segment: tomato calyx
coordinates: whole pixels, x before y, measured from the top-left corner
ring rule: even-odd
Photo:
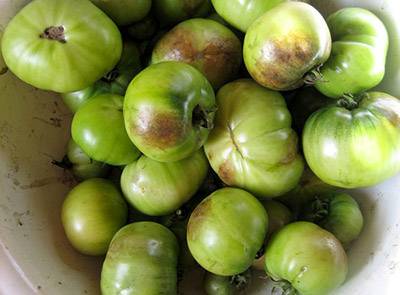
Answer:
[[[312,86],[313,85],[317,82],[325,82],[327,81],[323,80],[323,76],[321,72],[321,68],[323,65],[322,63],[315,68],[306,74],[303,78],[304,83],[308,86]]]
[[[284,280],[275,281],[273,278],[271,278],[272,280],[275,284],[271,292],[272,295],[300,295],[299,293],[288,281]]]
[[[326,218],[329,214],[329,209],[330,199],[328,198],[321,199],[320,197],[316,196],[314,201],[312,201],[310,205],[311,211],[305,214],[304,219],[306,220],[317,224]]]
[[[65,31],[64,27],[62,26],[51,26],[47,28],[46,28],[43,33],[39,35],[40,38],[45,39],[57,41],[61,43],[67,43],[67,41],[64,33]]]
[[[342,107],[350,111],[357,108],[360,100],[361,99],[360,97],[356,97],[351,94],[344,94],[342,98],[340,98],[337,102],[337,106]]]
[[[192,115],[192,122],[193,126],[204,128],[211,130],[214,126],[213,121],[213,116],[216,110],[208,110],[204,109],[201,105],[197,105],[194,109]]]
[[[243,290],[249,285],[251,278],[251,270],[249,269],[244,272],[240,274],[234,275],[231,277],[230,282],[237,290]]]

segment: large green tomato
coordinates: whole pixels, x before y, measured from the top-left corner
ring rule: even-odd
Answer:
[[[149,12],[151,8],[152,2],[151,0],[90,0],[111,17],[117,25],[121,26],[128,25],[135,22],[139,21],[145,17]]]
[[[302,86],[304,82],[311,83],[316,79],[314,70],[326,61],[330,55],[331,47],[331,36],[327,25],[324,19],[317,10],[308,4],[300,2],[285,2],[275,7],[268,11],[251,25],[247,31],[244,42],[244,47],[243,51],[245,64],[250,75],[260,84],[268,88],[276,90],[290,90]]]
[[[68,107],[74,113],[90,99],[100,94],[109,93],[124,95],[129,84],[133,78],[141,69],[140,53],[135,43],[131,41],[125,41],[120,61],[118,63],[115,68],[104,76],[98,81],[92,85],[84,89],[64,94],[62,94],[63,101]]]
[[[312,223],[306,222],[296,222],[287,225],[274,235],[267,247],[265,257],[265,268],[266,272],[273,280],[285,282],[292,286],[287,286],[288,290],[295,290],[302,295],[326,295],[343,283],[346,277],[348,269],[347,258],[345,251],[339,241],[329,232]],[[295,294],[287,292],[286,294]]]
[[[160,23],[164,26],[175,24],[184,20],[195,17],[203,17],[207,15],[211,10],[212,6],[210,0],[153,0],[153,4],[155,13]]]
[[[72,165],[71,170],[75,177],[79,179],[83,180],[91,178],[102,177],[106,176],[110,168],[107,164],[93,160],[86,154],[83,151],[72,139],[68,142],[67,151],[67,156],[68,160]]]
[[[265,201],[261,201],[268,215],[269,225],[265,244],[267,244],[269,239],[272,235],[283,227],[288,224],[294,220],[293,214],[286,206],[279,202],[271,200],[267,200]],[[265,257],[262,251],[259,251],[259,255],[262,256],[258,258],[253,262],[252,267],[260,270],[264,270],[265,261]]]
[[[61,219],[66,234],[69,240],[76,250],[84,254],[91,255],[104,255],[107,251],[110,242],[115,234],[127,222],[128,209],[126,204],[118,189],[108,180],[98,178],[94,178],[85,181],[78,185],[70,191],[62,206]]]
[[[85,88],[91,85],[114,67],[120,58],[122,50],[122,42],[121,35],[116,25],[99,9],[88,0],[34,0],[24,7],[10,22],[4,32],[2,40],[2,53],[5,61],[10,70],[23,81],[41,89],[50,90],[62,93],[70,92]]]
[[[327,19],[328,25],[331,31],[333,40],[332,53],[329,59],[321,69],[322,79],[315,84],[316,88],[325,95],[334,98],[338,98],[345,94],[358,94],[374,87],[380,83],[384,77],[385,71],[386,56],[388,49],[388,34],[384,25],[379,18],[369,11],[361,8],[345,8],[333,14]]]
[[[198,18],[184,21],[179,24],[161,38],[153,49],[152,58],[151,63],[157,63],[163,61],[181,61],[190,64],[202,72],[214,88],[219,88],[227,82],[233,79],[238,73],[242,58],[242,46],[240,41],[233,32],[226,27],[217,22],[210,19],[202,19]]]
[[[137,222],[126,226],[116,233],[111,243],[104,262],[101,275],[101,290],[103,295],[127,294],[132,295],[166,295],[177,294],[177,267],[179,247],[176,238],[172,232],[165,227],[157,223],[151,222]]]
[[[266,89],[249,80],[238,80],[224,86],[218,93],[217,98],[219,107],[215,122],[215,127],[211,133],[205,145],[206,154],[213,169],[227,185],[240,187],[260,197],[273,197],[281,195],[294,188],[299,182],[303,169],[303,158],[298,154],[297,143],[297,136],[291,127],[291,117],[284,99],[280,93]]]
[[[256,19],[262,15],[267,11],[279,4],[289,0],[232,0],[228,1],[224,0],[212,0],[213,5],[218,14],[224,18],[227,22],[236,28],[241,30],[242,32],[246,32],[249,27]]]
[[[352,188],[372,186],[394,175],[400,171],[400,100],[384,93],[376,92],[371,92],[364,94],[357,98],[358,102],[350,98],[340,100],[337,105],[346,105],[347,108],[339,106],[328,106],[316,112],[307,120],[303,134],[303,151],[308,164],[314,173],[323,181],[332,185],[344,188]]]
[[[73,140],[77,143],[88,156],[95,160],[112,165],[125,165],[130,163],[139,157],[140,153],[130,140],[125,130],[122,111],[123,101],[123,97],[118,95],[110,94],[102,94],[92,99],[82,106],[74,116],[72,123],[71,130]]]
[[[153,216],[160,216],[170,214],[176,210],[192,197],[197,191],[207,175],[208,163],[203,151],[198,151],[189,157],[179,161],[165,163],[156,161],[144,156],[143,156],[136,161],[126,166],[121,177],[121,187],[126,198],[132,206],[143,213]]]
[[[214,92],[211,85],[201,73],[191,66],[184,63],[171,61],[151,65],[136,76],[129,86],[125,97],[124,108],[125,127],[130,138],[143,154],[152,159],[163,162],[177,161],[186,158],[199,149],[204,144],[213,125],[213,120],[216,109]]]
[[[268,216],[263,206],[255,197],[243,190],[234,188],[225,188],[216,191],[201,202],[192,213],[189,220],[187,232],[187,239],[189,248],[193,256],[200,265],[208,271],[218,275],[222,275],[227,276],[241,273],[248,269],[252,263],[258,251],[261,247],[264,241],[268,226]]]
[[[358,204],[351,196],[345,193],[332,193],[320,196],[317,196],[315,200],[304,207],[302,219],[316,223],[333,234],[341,242],[343,246],[347,248],[351,242],[359,237],[363,227],[363,216]]]

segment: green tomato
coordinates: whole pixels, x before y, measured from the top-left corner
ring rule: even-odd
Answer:
[[[276,281],[283,281],[290,285],[286,287],[303,295],[324,295],[329,293],[343,283],[346,277],[348,269],[347,256],[340,242],[329,232],[312,223],[306,222],[297,222],[287,225],[274,235],[268,244],[265,255],[265,268],[267,275]],[[285,294],[294,294],[288,292]]]
[[[179,248],[176,238],[172,232],[162,225],[152,222],[137,222],[126,226],[116,233],[111,243],[104,262],[101,275],[101,291],[103,295],[125,294],[136,295],[166,295],[177,294],[177,264]]]
[[[267,11],[279,4],[288,0],[233,0],[228,1],[224,0],[212,0],[212,3],[215,9],[220,16],[233,26],[245,33],[249,27],[255,20],[261,16]]]
[[[271,235],[280,229],[294,220],[294,217],[290,210],[286,206],[279,202],[270,200],[261,202],[263,205],[268,215],[268,219],[269,223],[268,230],[266,237],[266,245]],[[252,267],[259,270],[264,270],[265,261],[265,257],[261,251],[259,251],[260,256],[262,253],[262,256],[258,258],[253,262]]]
[[[298,153],[297,144],[297,135],[291,127],[291,117],[284,99],[280,93],[266,89],[249,80],[238,80],[224,86],[217,94],[218,110],[215,122],[215,127],[211,133],[205,145],[206,154],[213,169],[225,184],[242,188],[260,197],[275,197],[283,194],[294,188],[298,183],[302,174],[304,164],[302,158]]]
[[[341,242],[343,246],[347,248],[351,242],[359,237],[363,227],[363,216],[358,204],[351,196],[345,193],[331,193],[331,194],[319,196],[312,202],[305,207],[303,214],[303,219],[316,223],[333,234]]]
[[[23,81],[38,88],[63,93],[70,92],[85,88],[91,85],[116,65],[121,55],[122,49],[121,35],[116,25],[100,10],[87,0],[34,0],[24,7],[10,22],[4,32],[2,40],[2,53],[5,61],[10,70]]]
[[[291,100],[288,105],[290,111],[293,117],[293,123],[294,127],[298,132],[302,132],[306,121],[310,115],[319,109],[337,101],[330,99],[323,95],[319,92],[313,87],[304,87],[299,89]]]
[[[107,175],[110,168],[107,164],[93,160],[86,154],[84,152],[72,139],[68,142],[67,151],[67,157],[69,161],[72,165],[71,170],[74,176],[81,180],[84,180],[92,178],[103,177]]]
[[[66,234],[73,247],[80,252],[87,255],[104,255],[107,251],[110,242],[115,234],[127,222],[128,208],[119,191],[110,181],[104,179],[94,178],[82,182],[70,191],[62,206],[61,219]]]
[[[274,90],[290,90],[298,88],[304,84],[304,82],[311,83],[315,79],[313,70],[317,68],[327,60],[330,54],[331,48],[331,36],[327,25],[324,19],[317,10],[308,4],[300,2],[285,2],[269,10],[252,24],[247,31],[245,38],[243,51],[245,64],[251,76],[261,85]]]
[[[211,85],[201,73],[191,66],[180,62],[163,62],[150,66],[137,75],[129,86],[125,97],[124,108],[125,127],[132,142],[148,157],[156,161],[167,162],[178,161],[188,157],[200,148],[204,144],[213,125],[214,114],[216,109],[214,92]]]
[[[357,98],[358,102],[350,98],[340,100],[337,106],[329,106],[316,112],[307,120],[303,134],[303,151],[308,164],[312,170],[322,181],[335,186],[345,188],[352,188],[372,186],[394,175],[400,171],[400,100],[384,93],[371,92],[364,94]]]
[[[231,277],[229,276],[221,276],[206,272],[205,275],[204,280],[204,284],[203,282],[205,293],[208,295],[233,295],[235,290],[233,285],[231,282]]]
[[[388,34],[384,25],[379,18],[369,11],[361,8],[345,8],[333,14],[327,19],[328,25],[331,31],[333,40],[332,53],[329,59],[321,69],[323,79],[315,83],[316,88],[325,95],[334,98],[338,98],[346,94],[358,94],[374,87],[382,81],[385,73],[385,66],[388,47]]]
[[[184,21],[179,24],[161,38],[156,45],[153,50],[151,63],[158,63],[164,61],[179,61],[187,63],[193,66],[201,72],[208,80],[214,88],[218,88],[234,78],[237,74],[241,63],[242,55],[242,46],[239,40],[234,33],[224,26],[213,20],[196,18]]]
[[[152,38],[156,33],[158,29],[158,23],[155,18],[151,15],[148,15],[148,16],[139,22],[133,24],[126,28],[126,31],[128,35],[132,38],[139,40],[147,40]]]
[[[143,213],[153,216],[160,216],[170,214],[179,208],[195,194],[206,177],[208,168],[208,163],[203,151],[198,151],[189,157],[180,161],[164,163],[153,160],[145,156],[143,156],[136,161],[126,166],[121,177],[121,187],[124,194],[129,203],[135,208]]]
[[[203,17],[207,15],[211,10],[212,6],[210,0],[153,0],[153,4],[155,13],[160,23],[164,26],[175,24],[187,19],[197,17]]]
[[[88,156],[97,161],[103,162],[112,165],[125,165],[131,163],[139,157],[140,153],[130,140],[125,130],[122,111],[123,101],[123,97],[118,95],[110,94],[104,94],[95,97],[90,100],[80,108],[74,116],[72,123],[71,130],[73,140],[77,143]]]
[[[201,202],[192,213],[189,220],[187,231],[187,238],[189,249],[193,256],[200,265],[208,271],[218,275],[228,276],[241,273],[248,269],[252,263],[257,252],[261,247],[264,241],[268,226],[268,216],[263,206],[255,197],[243,190],[234,188],[225,188],[216,191]]]
[[[85,89],[63,94],[62,95],[63,100],[70,110],[74,113],[90,99],[100,94],[111,93],[120,95],[124,95],[129,84],[133,78],[141,69],[140,53],[135,43],[130,41],[125,41],[120,61],[113,70],[108,73],[100,80]]]
[[[141,20],[148,14],[151,8],[152,2],[151,0],[91,0],[92,2],[110,16],[114,21],[117,25],[122,26],[128,25]]]
[[[296,217],[300,214],[303,206],[313,200],[317,195],[321,195],[332,192],[336,191],[338,189],[336,187],[326,184],[315,175],[307,165],[304,170],[303,174],[298,185],[294,189],[282,196],[277,199],[283,203],[290,208]]]

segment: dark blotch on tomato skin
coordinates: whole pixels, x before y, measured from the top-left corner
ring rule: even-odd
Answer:
[[[218,169],[218,174],[225,184],[230,185],[234,183],[234,176],[235,170],[232,166],[232,165],[229,161],[225,161]]]
[[[163,149],[171,147],[178,143],[183,139],[186,132],[185,126],[181,120],[176,114],[170,113],[159,113],[155,112],[141,111],[138,120],[137,124],[131,124],[131,131],[136,134],[140,136],[147,145],[151,145],[158,148]]]
[[[224,84],[238,72],[241,62],[242,48],[239,40],[231,38],[213,38],[201,49],[196,48],[196,39],[192,31],[179,27],[175,27],[160,40],[154,51],[164,60],[172,60],[185,62],[195,67],[205,75],[214,87],[218,88]]]
[[[198,228],[200,228],[205,217],[208,216],[208,212],[210,211],[212,206],[212,202],[211,198],[207,198],[199,204],[191,214],[189,224],[187,228],[187,236],[189,240],[195,240],[196,238],[196,233]]]
[[[197,11],[204,3],[204,2],[208,0],[184,0],[183,3],[183,9],[187,16],[193,16]]]
[[[257,63],[257,70],[254,74],[256,79],[263,82],[263,84],[268,85],[276,89],[284,89],[289,90],[297,88],[303,84],[302,80],[293,79],[293,77],[302,77],[311,69],[310,66],[312,64],[317,53],[314,49],[313,41],[305,37],[295,36],[291,35],[284,38],[271,40],[264,44],[262,55],[265,58],[261,58]]]

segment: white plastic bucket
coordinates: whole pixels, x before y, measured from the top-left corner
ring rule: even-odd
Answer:
[[[70,113],[64,106],[58,95],[37,90],[19,81],[11,72],[0,76],[0,290],[0,294],[90,294],[98,294],[102,258],[94,258],[82,256],[73,250],[67,241],[60,223],[60,207],[66,193],[70,188],[70,178],[59,169],[51,164],[51,159],[61,159],[65,152],[65,146],[69,136]],[[400,294],[400,175],[373,188],[359,190],[354,193],[361,205],[366,221],[362,235],[349,251],[350,273],[344,286],[333,294],[359,295],[380,294]],[[358,6],[367,8],[375,13],[385,22],[390,34],[390,49],[386,77],[378,88],[400,98],[400,0],[322,0],[312,2],[322,13],[326,14],[345,6]],[[12,16],[29,1],[25,0],[0,0],[0,33]],[[255,284],[247,294],[265,294],[268,283],[257,279]],[[193,285],[201,287],[189,281],[192,289],[185,290],[183,294],[202,294],[201,290],[193,291]],[[4,64],[0,56],[0,70]]]

